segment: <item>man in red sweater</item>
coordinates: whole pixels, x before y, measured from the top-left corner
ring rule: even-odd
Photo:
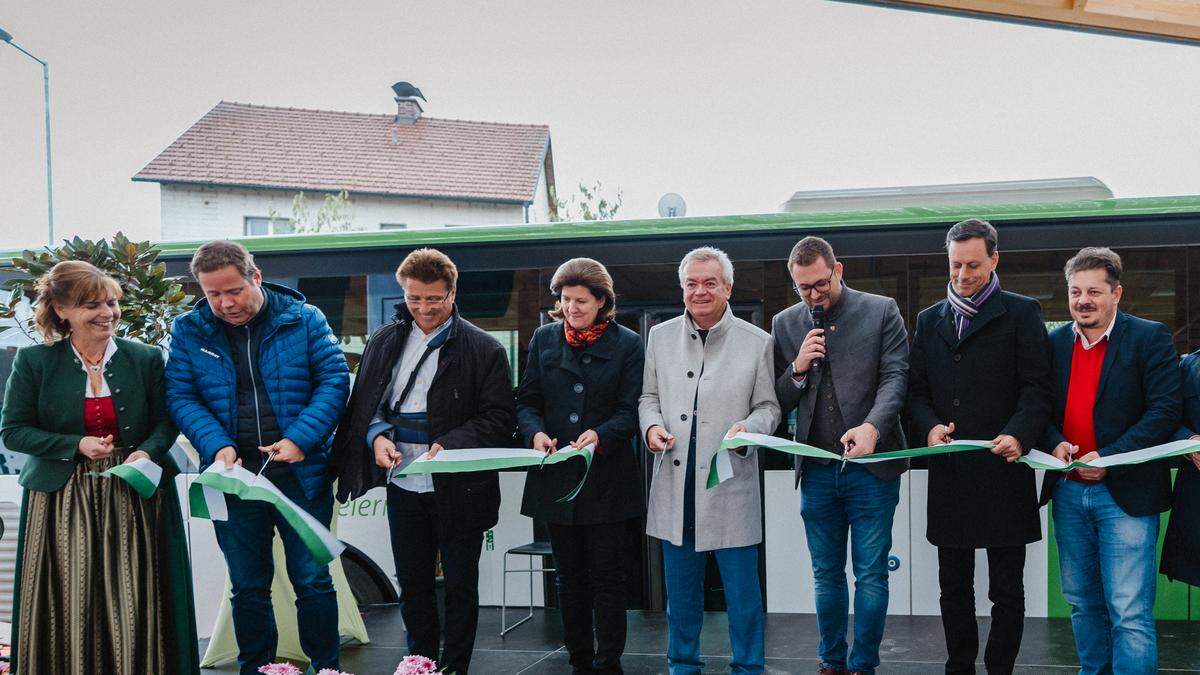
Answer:
[[[1181,405],[1177,357],[1167,327],[1118,311],[1122,294],[1120,257],[1108,248],[1084,248],[1065,265],[1072,322],[1050,334],[1056,390],[1054,419],[1047,431],[1045,444],[1059,460],[1084,462],[1169,442],[1178,428]],[[1155,553],[1160,513],[1170,507],[1169,469],[1163,461],[1134,465],[1079,469],[1066,473],[1048,472],[1042,491],[1042,503],[1053,497],[1052,511],[1060,562],[1062,590],[1071,607],[1072,625],[1082,673],[1155,673],[1157,668],[1156,632],[1153,614],[1156,576]]]

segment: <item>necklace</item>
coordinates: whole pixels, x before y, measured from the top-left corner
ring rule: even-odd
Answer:
[[[76,349],[77,352],[83,361],[87,370],[91,372],[98,372],[102,369],[103,352],[99,358],[92,359],[85,355],[82,350]]]

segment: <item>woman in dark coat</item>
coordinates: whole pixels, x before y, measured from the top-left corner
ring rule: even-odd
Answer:
[[[584,468],[578,460],[552,465],[527,474],[521,513],[547,522],[557,570],[559,597],[566,644],[574,672],[619,673],[626,632],[624,550],[629,521],[645,514],[638,464],[631,441],[638,428],[637,404],[641,391],[644,351],[640,336],[615,322],[615,297],[612,280],[604,266],[591,259],[577,257],[560,266],[551,280],[551,290],[560,297],[551,316],[559,321],[539,327],[532,338],[517,400],[519,430],[525,442],[535,449],[553,453],[557,448],[595,446],[593,462],[583,489],[572,501],[560,502],[582,479]],[[593,645],[593,614],[597,641]]]
[[[1175,480],[1172,510],[1163,545],[1161,563],[1161,572],[1170,579],[1200,587],[1200,453],[1193,453],[1185,456]],[[1200,441],[1200,350],[1182,358],[1180,365],[1183,382],[1183,424],[1175,440],[1191,439]]]
[[[158,489],[147,499],[122,480],[95,475],[119,464],[143,460],[163,464],[178,434],[166,411],[163,380],[164,356],[160,348],[116,337],[121,290],[115,281],[87,262],[60,262],[39,280],[36,321],[47,343],[19,349],[7,384],[0,433],[7,449],[29,455],[19,481],[24,489],[15,580],[12,635],[14,672],[23,674],[88,675],[95,673],[199,673],[198,647],[187,549],[173,471],[163,471]]]

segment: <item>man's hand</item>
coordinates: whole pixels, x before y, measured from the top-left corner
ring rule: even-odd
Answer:
[[[113,451],[113,436],[109,435],[103,438],[92,436],[85,436],[79,441],[78,446],[79,452],[89,459],[94,460],[106,458],[112,455]]]
[[[843,446],[845,458],[854,458],[873,454],[880,435],[875,426],[867,421],[860,425],[849,430],[841,437],[840,442]]]
[[[375,438],[372,445],[376,465],[384,469],[391,469],[399,460],[401,454],[397,451],[395,443],[384,434],[380,433]]]
[[[133,462],[139,459],[151,459],[149,455],[144,451],[137,450],[131,453],[126,459],[123,463],[128,464]]]
[[[948,425],[937,424],[929,432],[927,438],[927,446],[932,447],[951,443],[954,439],[950,436],[955,432],[955,424],[952,422]]]
[[[274,460],[286,463],[296,463],[305,460],[305,455],[301,449],[293,442],[286,438],[284,438],[279,441],[269,446],[259,446],[260,451],[264,453],[275,453]]]
[[[543,452],[548,455],[552,454],[556,451],[557,439],[551,439],[545,432],[539,432],[534,435],[532,445],[532,449]]]
[[[654,425],[647,430],[646,434],[647,446],[653,452],[662,452],[673,448],[675,441],[675,437],[667,432],[664,428],[658,425]]]
[[[1078,447],[1066,441],[1063,441],[1056,446],[1052,452],[1053,456],[1061,461],[1068,464],[1072,461],[1071,457],[1073,453],[1078,452]]]
[[[427,455],[429,459],[433,459],[438,453],[444,449],[439,443],[434,443],[430,445]]]
[[[1081,468],[1076,469],[1081,477],[1087,480],[1100,481],[1106,476],[1106,468]],[[1090,462],[1099,459],[1100,455],[1094,451],[1086,454],[1078,459],[1082,462]]]
[[[574,441],[570,444],[572,448],[579,449],[589,445],[596,447],[599,443],[598,434],[593,430],[590,429],[585,431]]]
[[[808,332],[793,363],[794,373],[806,374],[811,367],[813,361],[825,357],[825,346],[824,329],[814,328]]]
[[[1023,447],[1020,441],[1011,435],[1001,434],[991,441],[994,446],[991,450],[992,453],[1003,457],[1010,463],[1015,462],[1023,455]]]
[[[1185,456],[1188,460],[1192,462],[1195,467],[1200,471],[1200,452],[1195,452]],[[1200,435],[1195,435],[1190,438],[1191,441],[1200,441]]]
[[[242,465],[242,460],[238,458],[236,449],[231,446],[225,446],[218,451],[214,460],[223,462],[226,468],[231,468],[236,465],[238,466]]]
[[[748,431],[743,423],[734,423],[726,434],[726,438],[732,438],[738,434]]]

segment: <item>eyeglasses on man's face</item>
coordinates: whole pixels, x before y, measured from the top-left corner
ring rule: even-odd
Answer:
[[[405,295],[405,300],[408,305],[435,305],[443,303],[448,299],[449,294],[437,296],[421,296]]]
[[[823,293],[829,290],[832,284],[832,277],[835,275],[833,270],[827,278],[820,280],[813,284],[794,284],[792,287],[796,294],[802,297],[809,295],[814,291]]]

